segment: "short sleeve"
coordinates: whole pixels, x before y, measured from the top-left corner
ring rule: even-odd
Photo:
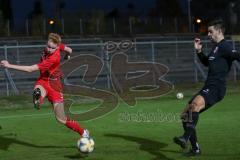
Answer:
[[[59,46],[60,51],[64,51],[65,47],[65,44],[61,43]]]
[[[234,48],[233,50],[233,46],[229,44],[225,45],[222,49],[223,49],[222,54],[222,56],[228,59],[233,60],[240,60],[240,56],[239,52],[237,52]]]

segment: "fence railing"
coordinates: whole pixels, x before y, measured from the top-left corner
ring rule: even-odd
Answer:
[[[124,54],[128,56],[128,61],[136,63],[139,62],[161,63],[169,67],[169,72],[165,78],[173,83],[193,81],[194,82],[198,82],[206,78],[206,69],[200,64],[195,55],[192,40],[167,40],[163,41],[147,40],[143,40],[136,37],[132,42],[132,48],[126,51],[116,50],[116,53]],[[109,54],[104,48],[107,42],[98,38],[97,42],[90,43],[86,41],[85,43],[70,43],[66,44],[73,49],[73,56],[86,55],[93,55],[99,58],[103,62],[104,66],[100,75],[100,79],[95,85],[100,88],[111,89],[111,77],[110,73],[111,67],[111,58],[114,53]],[[39,58],[42,50],[45,45],[41,43],[37,45],[30,45],[32,43],[28,41],[29,45],[19,45],[19,43],[12,45],[8,45],[0,46],[0,59],[7,59],[12,63],[16,63],[22,65],[29,65],[34,63],[38,63]],[[4,74],[3,68],[0,68],[0,86],[1,90],[0,95],[9,95],[13,91],[22,93],[23,92],[28,92],[33,87],[29,87],[29,85],[33,85],[34,81],[38,75],[37,73],[33,74],[18,72],[20,71],[9,70],[8,75]],[[237,70],[240,70],[239,63],[234,63],[233,72],[233,80],[236,81],[238,77]],[[80,70],[79,72],[72,76],[71,82],[77,82],[76,77],[83,77],[84,71]],[[211,41],[203,40],[204,50],[208,52],[212,46],[210,42]],[[239,47],[239,43],[233,43],[237,49]],[[120,39],[115,43],[121,43]]]
[[[182,17],[178,18],[166,18],[161,17],[157,18],[141,17],[134,17],[134,16],[127,18],[105,18],[104,16],[100,17],[88,18],[79,18],[74,16],[72,17],[59,19],[45,18],[44,17],[31,19],[26,19],[18,20],[21,21],[16,24],[11,20],[8,20],[0,22],[0,36],[44,36],[51,32],[55,32],[60,33],[63,35],[103,35],[107,34],[114,35],[120,35],[125,34],[129,35],[140,34],[146,34],[169,33],[185,33],[189,32],[187,19]],[[197,28],[193,26],[192,28]]]

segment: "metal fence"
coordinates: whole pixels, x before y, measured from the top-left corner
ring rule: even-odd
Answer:
[[[105,48],[106,43],[109,40],[97,39],[80,40],[78,39],[64,40],[64,42],[74,50],[72,57],[88,55],[92,55],[100,59],[103,63],[103,67],[96,81],[91,84],[86,84],[82,78],[83,78],[87,68],[86,66],[79,66],[68,78],[68,82],[71,83],[81,85],[87,85],[90,87],[112,90],[111,75],[111,59],[114,54],[125,54],[129,63],[139,63],[148,62],[153,64],[158,63],[163,64],[169,68],[169,72],[163,78],[173,83],[189,83],[203,81],[206,75],[206,69],[198,61],[194,52],[193,44],[192,40],[184,40],[180,38],[148,38],[137,37],[139,38],[129,39],[132,43],[132,47],[127,50],[116,50],[116,52],[110,54]],[[23,65],[29,65],[38,63],[43,49],[45,46],[44,41],[10,41],[8,42],[0,42],[0,59],[6,59],[13,63]],[[15,87],[21,93],[27,93],[31,92],[34,82],[40,73],[36,72],[30,74],[13,70],[9,70],[6,72],[1,66],[0,71],[0,95],[10,95],[16,93]],[[229,80],[233,80],[235,81],[240,77],[237,71],[239,68],[239,64],[234,64],[230,73]],[[207,40],[203,40],[204,50],[207,54],[213,45]],[[231,41],[235,48],[239,48],[240,44],[239,42]],[[124,39],[111,40],[119,45]]]
[[[75,16],[71,16],[73,17],[59,19],[43,18],[43,17],[31,19],[26,19],[18,20],[23,23],[15,23],[11,20],[3,21],[0,22],[0,36],[9,36],[7,37],[16,36],[44,36],[51,32],[62,33],[60,34],[69,36],[73,35],[119,35],[126,34],[124,35],[144,34],[150,34],[181,33],[194,32],[194,30],[189,30],[188,22],[187,18],[162,18],[164,17],[156,18],[141,17],[119,18],[107,18],[103,17],[83,18],[79,18]],[[196,28],[193,23],[192,29]]]
[[[55,19],[45,18],[27,19],[16,25],[11,21],[0,22],[1,29],[0,30],[0,36],[43,36],[50,32],[55,32],[60,33],[63,35],[99,35],[108,34],[112,35],[125,34],[139,34],[162,33],[180,33],[188,32],[188,23],[186,19],[182,18],[175,19],[171,18],[147,18],[143,17],[117,18],[76,18],[72,17],[67,19]]]
[[[67,36],[76,35],[120,35],[125,34],[125,35],[148,34],[155,34],[178,33],[205,33],[207,28],[209,17],[204,19],[199,23],[195,22],[198,17],[189,16],[169,17],[165,17],[136,16],[123,15],[121,16],[107,16],[102,12],[95,11],[97,12],[87,13],[83,15],[79,14],[63,14],[61,18],[55,18],[43,16],[36,16],[31,18],[17,19],[16,21],[10,20],[4,20],[0,19],[0,37],[25,36],[44,36],[51,32],[55,32],[60,33]],[[221,17],[225,20],[226,24],[226,31],[230,34],[240,34],[239,22],[233,22],[232,17],[227,14],[221,13]]]

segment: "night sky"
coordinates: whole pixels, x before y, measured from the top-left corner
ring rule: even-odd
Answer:
[[[80,10],[84,10],[101,9],[108,11],[112,10],[114,8],[118,8],[121,10],[126,10],[127,8],[127,4],[130,3],[134,4],[135,8],[135,10],[143,11],[147,12],[149,9],[154,8],[155,4],[155,0],[66,0],[64,1],[66,5],[64,9],[64,10],[76,12]],[[24,25],[22,24],[29,14],[33,9],[33,5],[36,0],[28,0],[27,3],[19,0],[12,0],[12,10],[14,18],[14,24],[19,25]],[[54,0],[42,0],[43,8],[43,12],[46,17],[52,17],[54,14],[55,9],[54,8]],[[182,9],[183,9],[183,12],[186,11],[187,5],[186,0],[178,0]]]
[[[127,4],[130,3],[134,4],[136,10],[149,10],[149,9],[154,7],[155,1],[156,0],[105,0],[66,0],[64,1],[66,5],[64,9],[64,10],[76,12],[79,10],[103,9],[107,11],[112,9],[116,7],[120,9],[127,9]],[[18,24],[26,18],[28,14],[32,11],[35,0],[27,0],[27,3],[19,0],[12,0],[12,10],[15,24]],[[46,16],[50,17],[54,15],[54,13],[50,11],[54,9],[54,0],[42,0],[43,6],[43,11]]]

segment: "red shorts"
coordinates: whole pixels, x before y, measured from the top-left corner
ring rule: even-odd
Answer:
[[[62,86],[61,81],[59,79],[55,80],[47,80],[39,78],[36,82],[34,86],[34,89],[36,85],[40,85],[44,88],[46,92],[46,96],[50,102],[55,103],[61,103],[65,100],[63,99]]]

